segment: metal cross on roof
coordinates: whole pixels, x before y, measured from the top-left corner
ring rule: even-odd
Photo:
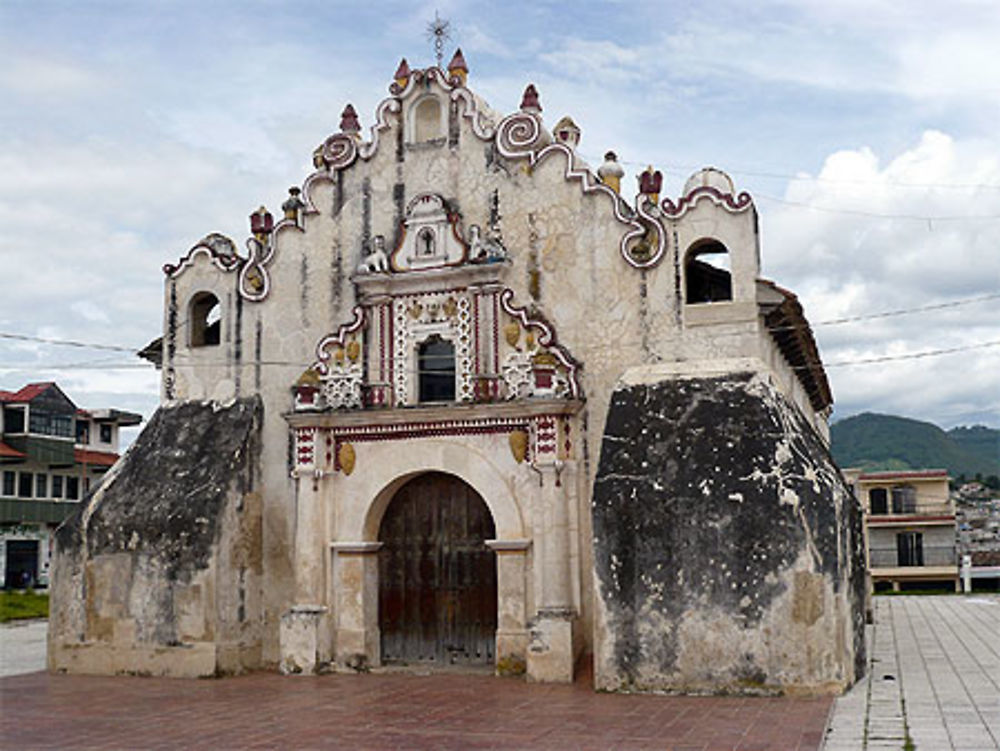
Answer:
[[[437,11],[435,11],[435,18],[427,26],[427,40],[433,42],[438,68],[442,65],[444,43],[451,39],[450,30],[451,26],[449,21],[440,18]]]

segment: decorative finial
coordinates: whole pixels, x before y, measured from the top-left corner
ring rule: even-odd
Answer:
[[[260,206],[257,210],[250,215],[250,219],[251,231],[255,238],[263,244],[266,243],[266,237],[272,233],[274,224],[272,215],[264,206]]]
[[[581,135],[581,130],[569,116],[565,116],[558,121],[553,129],[557,142],[562,143],[572,149],[576,149],[579,143]]]
[[[620,192],[620,181],[622,176],[624,176],[624,170],[617,160],[617,156],[614,151],[608,151],[605,155],[605,161],[598,170],[598,176],[603,183],[614,191],[616,194]]]
[[[452,58],[448,65],[448,74],[450,78],[458,78],[464,87],[467,78],[468,72],[468,67],[460,48],[458,48]]]
[[[523,94],[522,100],[520,108],[522,111],[537,114],[541,113],[542,109],[540,104],[539,97],[536,87],[532,84],[528,84]]]
[[[340,127],[341,132],[351,134],[355,134],[359,133],[361,129],[357,114],[355,110],[351,104],[347,104],[342,113]]]
[[[436,10],[434,20],[427,25],[427,39],[433,42],[438,69],[442,66],[443,50],[445,42],[451,39],[450,30],[451,26],[449,21],[440,18]]]
[[[640,193],[648,197],[653,204],[657,203],[662,184],[662,175],[660,171],[656,170],[650,164],[647,169],[638,176]]]
[[[285,219],[291,220],[297,222],[299,218],[299,212],[306,206],[300,197],[301,189],[296,186],[289,187],[289,197],[282,205]]]
[[[405,58],[403,58],[400,63],[394,75],[394,80],[397,86],[401,89],[405,88],[411,74],[411,71]]]

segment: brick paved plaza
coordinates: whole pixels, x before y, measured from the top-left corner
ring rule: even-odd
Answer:
[[[672,751],[819,749],[831,699],[676,697],[596,694],[588,684],[546,686],[478,674],[421,676],[397,674],[290,677],[262,674],[217,680],[81,677],[36,673],[0,679],[3,747],[10,749],[81,748],[119,749],[160,748],[207,748],[484,749],[488,748],[601,749],[668,749]]]
[[[594,693],[587,677],[572,685],[545,686],[475,674],[419,676],[401,674],[337,675],[292,678],[266,674],[202,681],[122,677],[104,678],[23,673],[41,666],[44,623],[0,629],[2,672],[23,674],[0,678],[0,744],[5,749],[289,748],[406,749],[658,749],[669,751],[822,749],[826,751],[901,750],[909,737],[917,751],[992,751],[1000,746],[1000,596],[876,597],[876,625],[870,628],[872,673],[832,706],[833,700],[609,695]],[[832,714],[824,746],[823,729]]]

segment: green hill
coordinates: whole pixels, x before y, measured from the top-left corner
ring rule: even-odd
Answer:
[[[955,428],[947,432],[930,423],[891,415],[864,413],[834,423],[831,427],[832,453],[840,467],[860,467],[867,470],[891,470],[933,468],[946,468],[953,477],[964,476],[971,479],[978,473],[984,477],[1000,474],[1000,431],[982,426]]]

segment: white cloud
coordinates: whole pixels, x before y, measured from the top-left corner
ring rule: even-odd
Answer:
[[[763,215],[764,253],[769,273],[798,292],[812,321],[919,307],[1000,293],[1000,173],[995,146],[985,142],[959,142],[944,133],[928,130],[913,147],[882,164],[870,148],[831,153],[816,178],[791,181],[784,197],[790,204],[767,204]],[[1000,303],[994,300],[957,307],[832,326],[815,327],[842,415],[865,409],[916,416],[952,424],[971,414],[996,423],[1000,416],[1000,348],[971,349],[954,355],[853,366],[832,365],[888,355],[907,355],[1000,340],[1000,322],[995,313]]]

